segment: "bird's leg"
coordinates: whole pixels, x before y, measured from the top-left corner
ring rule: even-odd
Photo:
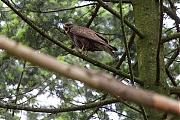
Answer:
[[[84,55],[88,56],[88,50],[86,50],[86,54]]]
[[[83,45],[80,51],[81,54],[84,48],[84,45]]]

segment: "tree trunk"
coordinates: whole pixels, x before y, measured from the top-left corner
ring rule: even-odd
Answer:
[[[157,63],[156,58],[158,45],[160,30],[160,12],[159,5],[160,3],[155,0],[132,0],[133,7],[134,11],[135,26],[144,34],[144,38],[142,39],[137,36],[136,39],[137,54],[138,60],[139,78],[144,81],[144,86],[141,86],[145,89],[153,90],[154,91],[161,94],[167,95],[169,94],[168,87],[166,81],[165,66],[164,62],[163,45],[161,45],[159,57],[160,65],[160,70],[159,68],[160,75],[159,84],[160,85],[156,84]],[[162,119],[163,115],[163,113],[147,107],[145,107],[145,109],[147,116],[149,120],[155,120]]]

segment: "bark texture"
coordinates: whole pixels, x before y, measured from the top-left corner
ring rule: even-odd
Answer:
[[[154,91],[161,94],[168,95],[168,91],[165,76],[165,67],[164,60],[163,47],[161,44],[160,55],[159,53],[160,60],[159,58],[160,64],[160,70],[159,68],[160,74],[159,85],[156,84],[156,78],[157,68],[156,63],[157,65],[156,57],[157,53],[158,43],[160,31],[160,9],[159,5],[160,3],[155,0],[133,0],[132,2],[134,11],[135,25],[144,35],[144,38],[142,39],[137,36],[136,39],[136,43],[138,58],[138,60],[139,78],[144,81],[144,86],[142,86],[143,88]],[[147,107],[145,107],[146,112],[149,120],[155,120],[162,119],[164,114],[154,110],[153,110]]]

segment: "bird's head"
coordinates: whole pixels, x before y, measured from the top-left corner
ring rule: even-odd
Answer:
[[[73,26],[74,25],[70,22],[68,22],[64,24],[63,27],[64,28],[66,33],[68,33]]]

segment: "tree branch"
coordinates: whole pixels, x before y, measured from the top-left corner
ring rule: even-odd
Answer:
[[[179,33],[173,34],[162,38],[161,42],[163,43],[168,42],[173,39],[180,38],[180,31]]]
[[[98,3],[92,3],[79,6],[72,7],[70,8],[66,8],[53,10],[49,10],[41,11],[40,9],[36,10],[32,9],[34,10],[31,10],[27,8],[23,9],[23,7],[20,7],[17,5],[11,0],[12,4],[17,8],[18,7],[20,9],[32,12],[39,13],[47,13],[58,12],[70,10],[74,10],[75,9],[84,7],[92,5],[96,5]]]
[[[180,18],[170,10],[165,6],[163,6],[163,10],[169,17],[170,15],[170,19],[171,17],[174,21],[175,19],[175,23],[176,21],[179,25],[180,23]]]
[[[51,113],[55,113],[53,114],[64,112],[75,111],[80,110],[84,110],[97,107],[97,105],[103,105],[101,106],[105,105],[118,102],[118,100],[116,99],[110,99],[106,100],[97,102],[91,103],[88,104],[75,107],[63,108],[55,108],[51,109],[45,108],[41,108],[27,107],[19,105],[9,104],[4,104],[0,103],[0,108],[10,109],[17,110],[22,110],[36,112]]]
[[[21,73],[17,87],[16,91],[15,100],[12,102],[16,104],[19,96],[19,91],[20,87],[23,77],[26,65],[26,61],[24,61],[23,66],[23,71]],[[12,116],[14,116],[14,112],[16,111],[13,111],[12,114]]]
[[[159,0],[159,7],[160,5],[159,9],[160,7],[159,14],[160,12],[159,16],[160,18],[159,29],[159,33],[158,44],[157,48],[156,61],[156,69],[157,73],[156,71],[156,77],[155,84],[158,85],[160,84],[160,76],[161,78],[160,74],[161,76],[160,70],[161,72],[160,67],[161,69],[160,62],[160,54],[161,50],[162,46],[161,48],[162,44],[161,45],[162,34],[163,20],[163,0]]]
[[[76,66],[72,66],[63,62],[61,62],[50,56],[49,56],[39,53],[32,49],[28,47],[18,44],[14,41],[13,41],[1,36],[0,39],[0,48],[5,50],[6,52],[19,58],[21,58],[34,64],[63,76],[69,78],[85,83],[85,84],[90,86],[95,89],[107,92],[113,95],[120,96],[122,100],[125,100],[137,103],[139,103],[158,109],[165,112],[180,115],[179,107],[180,103],[180,102],[177,101],[169,98],[165,96],[161,95],[148,91],[143,90],[139,88],[137,89],[134,87],[128,86],[119,81],[117,81],[114,77],[104,73],[98,71],[92,70],[88,70],[87,68]],[[19,109],[19,107],[11,105],[1,105],[0,107],[5,108]],[[25,109],[25,107],[22,108]],[[56,113],[56,111],[53,112]]]
[[[102,1],[106,2],[119,3],[119,0],[104,0]],[[132,0],[122,0],[122,3],[132,3]],[[81,0],[84,1],[98,1],[96,0]]]
[[[168,9],[167,7],[163,5],[163,11],[174,20],[179,24],[180,24],[180,18],[170,10],[169,11],[169,7]],[[119,3],[119,0],[103,0],[104,2],[108,2]],[[123,3],[130,3],[131,5],[132,1],[133,0],[122,0]],[[94,0],[88,0],[91,1],[96,1]]]
[[[180,87],[170,87],[170,92],[171,94],[175,94],[179,96],[180,96]]]
[[[126,37],[124,25],[124,19],[123,21],[124,17],[123,19],[122,5],[122,1],[119,2],[120,8],[120,15],[122,19],[120,20],[121,22],[121,27],[123,36],[124,40],[123,38],[124,42],[125,49],[126,51],[127,59],[129,67],[130,79],[131,77],[130,81],[131,79],[131,83],[134,87],[134,77],[132,69],[131,59],[129,50]]]
[[[180,45],[178,45],[176,50],[174,52],[170,59],[170,61],[169,59],[167,63],[166,64],[166,68],[170,68],[168,67],[173,63],[176,58],[177,57],[178,57],[180,50]]]
[[[165,68],[166,72],[167,75],[171,81],[173,85],[177,87],[177,82],[176,84],[175,79],[171,74],[167,67]]]
[[[105,9],[115,16],[120,19],[122,19],[119,13],[117,12],[106,4],[101,0],[97,0],[98,3]],[[144,36],[143,33],[142,33],[132,24],[126,19],[124,19],[124,23],[129,27],[141,38],[145,37]]]
[[[126,57],[126,52],[124,52],[122,56],[116,66],[116,69],[119,69],[121,65]],[[135,34],[134,31],[131,35],[130,39],[128,43],[128,49],[129,47],[129,50],[134,42]]]
[[[92,22],[95,18],[96,17],[98,12],[100,8],[100,5],[98,4],[96,4],[96,7],[93,13],[91,18],[86,25],[87,28],[89,28],[89,26],[90,26]]]

